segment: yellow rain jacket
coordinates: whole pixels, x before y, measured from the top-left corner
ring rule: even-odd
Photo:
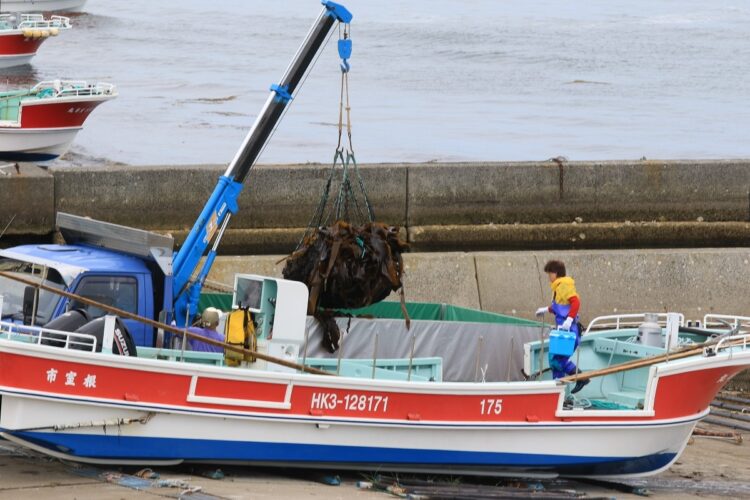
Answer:
[[[570,298],[578,295],[575,285],[574,278],[566,276],[558,278],[551,283],[550,285],[554,295],[554,301],[561,305],[570,305]]]

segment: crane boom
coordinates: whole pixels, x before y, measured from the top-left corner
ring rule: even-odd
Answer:
[[[337,22],[350,23],[352,14],[342,5],[326,0],[322,0],[323,9],[299,48],[279,83],[271,86],[269,95],[264,106],[225,173],[220,177],[215,189],[173,261],[172,291],[173,317],[178,326],[184,326],[197,311],[197,306],[202,286],[216,256],[217,248],[232,215],[238,212],[237,200],[249,173],[309,68]],[[193,275],[206,251],[213,241],[212,246],[195,280]]]

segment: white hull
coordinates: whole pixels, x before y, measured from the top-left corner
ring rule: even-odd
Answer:
[[[165,464],[183,461],[217,463],[248,463],[355,469],[509,475],[552,475],[602,477],[629,477],[656,474],[677,460],[697,422],[707,414],[710,402],[725,383],[750,364],[750,334],[725,338],[711,349],[690,351],[689,355],[649,366],[641,403],[625,409],[570,408],[564,405],[565,387],[553,381],[503,382],[436,382],[340,377],[220,366],[80,351],[0,338],[0,431],[4,437],[57,457],[92,463],[135,464]],[[609,340],[599,331],[586,341]]]
[[[25,129],[5,127],[0,127],[0,155],[16,154],[23,155],[30,160],[41,160],[52,159],[66,153],[80,128],[58,129]]]
[[[700,416],[679,420],[648,423],[613,423],[530,425],[471,426],[460,428],[353,422],[328,422],[323,425],[311,419],[282,419],[270,417],[232,417],[181,412],[154,412],[148,422],[92,427],[89,423],[144,418],[150,413],[149,409],[90,405],[70,402],[12,396],[6,393],[2,398],[2,429],[39,429],[26,434],[17,430],[5,437],[58,444],[52,449],[37,448],[64,457],[66,449],[76,454],[75,460],[90,462],[154,464],[183,461],[220,461],[250,463],[280,463],[322,467],[329,466],[359,469],[375,465],[381,470],[470,473],[516,473],[590,475],[593,466],[609,477],[630,476],[653,473],[668,467],[679,456]],[[75,425],[83,423],[83,427],[63,431],[39,428],[58,425]],[[156,457],[136,459],[131,453],[143,455],[151,448],[159,451]],[[622,462],[630,462],[632,473],[623,473]]]
[[[9,1],[2,1],[0,7],[2,12],[44,12],[55,11],[76,12],[82,10],[87,0],[11,0]]]
[[[30,64],[31,59],[37,54],[32,53],[31,54],[13,55],[4,55],[0,56],[0,69],[8,68]]]

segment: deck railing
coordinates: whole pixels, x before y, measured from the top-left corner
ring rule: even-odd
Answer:
[[[719,329],[723,328],[730,329],[734,329],[738,330],[743,328],[750,330],[750,317],[733,315],[716,314],[710,313],[712,314],[706,314],[703,319],[703,327],[711,329],[715,328]]]
[[[13,29],[49,29],[53,28],[62,29],[68,29],[71,27],[69,17],[54,15],[47,19],[41,14],[0,14],[0,25],[9,26]]]
[[[636,328],[645,321],[646,314],[656,314],[658,324],[664,327],[667,327],[668,319],[670,314],[676,314],[679,318],[679,325],[684,327],[685,321],[684,315],[680,313],[639,313],[637,314],[624,314],[600,316],[593,319],[589,324],[585,332],[588,333],[593,329],[613,329]]]
[[[99,82],[94,84],[90,84],[85,81],[53,80],[51,81],[44,81],[37,84],[31,89],[30,93],[37,94],[47,91],[51,91],[49,97],[95,96],[100,95],[116,95],[116,86],[109,83]]]
[[[4,321],[0,321],[0,338],[34,344],[43,345],[51,345],[57,347],[68,349],[74,349],[95,352],[97,351],[97,338],[92,335],[62,331]]]
[[[713,352],[718,353],[723,349],[729,349],[729,353],[730,359],[734,352],[740,348],[739,350],[745,351],[750,348],[750,334],[743,334],[739,335],[732,335],[721,339],[713,350]],[[703,354],[708,356],[708,350]]]

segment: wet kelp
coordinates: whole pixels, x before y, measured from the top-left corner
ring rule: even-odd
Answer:
[[[408,244],[400,239],[398,227],[376,222],[354,225],[341,219],[329,226],[322,226],[307,234],[299,248],[287,258],[283,273],[284,278],[306,283],[310,292],[307,312],[314,315],[324,326],[327,333],[325,343],[329,351],[334,352],[338,347],[340,335],[331,310],[361,308],[383,300],[392,292],[401,292],[403,303],[403,252],[408,251]]]

